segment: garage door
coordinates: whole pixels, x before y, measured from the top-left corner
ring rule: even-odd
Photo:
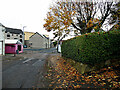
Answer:
[[[0,41],[0,55],[2,55],[2,41]]]

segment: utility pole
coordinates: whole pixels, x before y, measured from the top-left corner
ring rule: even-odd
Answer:
[[[24,28],[28,27],[27,26],[23,26],[23,46],[24,44],[25,37]]]

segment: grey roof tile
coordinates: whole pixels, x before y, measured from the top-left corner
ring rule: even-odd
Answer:
[[[23,31],[21,29],[17,29],[5,27],[6,28],[6,32],[9,32],[13,34],[23,34]]]

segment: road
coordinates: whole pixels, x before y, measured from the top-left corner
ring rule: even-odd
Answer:
[[[3,60],[2,77],[2,88],[34,88],[32,87],[37,88],[44,88],[48,87],[49,83],[44,77],[47,72],[47,65],[46,67],[47,60],[50,54],[51,55],[52,53],[56,53],[56,49],[54,48],[50,48],[52,49],[36,50],[31,49],[27,50],[28,49],[24,50],[26,52],[15,57],[21,56],[25,57],[24,58],[17,60],[18,59],[14,60]],[[9,56],[11,59],[13,56],[12,57]]]

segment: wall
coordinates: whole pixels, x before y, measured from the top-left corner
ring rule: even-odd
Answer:
[[[21,34],[13,34],[8,32],[6,33],[5,34],[5,39],[16,39],[20,41],[22,40],[22,44],[24,44],[24,40],[23,37],[25,37]],[[8,33],[10,36],[11,37],[7,37]],[[22,37],[19,36],[22,35]]]
[[[29,40],[29,36],[30,37],[35,33],[31,32],[24,32],[25,34],[25,40]]]
[[[36,34],[29,39],[29,43],[32,43],[31,47],[34,48],[46,48],[46,43],[47,43],[46,39],[37,34]]]
[[[5,28],[4,27],[0,25],[0,55],[4,55],[5,53],[5,40],[4,36]]]
[[[10,53],[15,54],[17,49],[17,44],[5,44],[5,53]]]
[[[30,40],[25,40],[24,42],[24,46],[25,44],[28,48],[30,46],[29,41]]]
[[[3,55],[3,41],[0,41],[0,55]]]
[[[49,48],[49,42],[48,44],[49,40],[45,38],[43,38],[44,42],[45,48]]]
[[[5,44],[5,53],[11,53],[11,54],[16,54],[17,53],[16,50],[19,50],[19,53],[22,53],[23,52],[23,45],[22,44]],[[19,48],[19,46],[21,47]],[[19,49],[20,49],[20,50]]]

